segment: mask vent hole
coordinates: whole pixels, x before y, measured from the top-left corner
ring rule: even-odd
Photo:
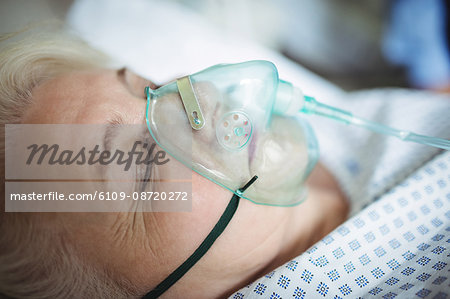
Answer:
[[[216,130],[216,137],[219,144],[224,148],[230,151],[237,151],[243,149],[247,145],[251,138],[252,134],[252,123],[248,116],[245,112],[241,111],[232,111],[223,115],[217,123]]]

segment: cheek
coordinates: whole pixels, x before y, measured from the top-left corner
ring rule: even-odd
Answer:
[[[285,224],[290,220],[288,216],[288,209],[281,207],[275,207],[255,204],[241,197],[238,209],[224,232],[225,238],[238,239],[245,242],[250,241],[249,248],[263,242],[269,235],[277,233],[280,228],[284,228]],[[204,227],[202,236],[205,237],[213,227],[219,219],[233,195],[233,193],[221,187],[198,174],[193,171],[193,203],[191,216],[194,217],[197,224]]]
[[[207,179],[195,172],[192,172],[192,214],[193,214],[210,222],[216,222],[225,209],[229,201],[233,195],[233,193]]]
[[[221,248],[222,254],[231,255],[238,253],[238,256],[254,250],[259,247],[256,251],[271,256],[279,249],[280,241],[283,235],[282,232],[286,225],[290,220],[287,208],[258,205],[241,198],[238,209],[227,227],[215,246]],[[194,172],[193,177],[193,203],[192,216],[195,217],[198,224],[203,226],[202,232],[198,237],[201,239],[205,237],[217,222],[224,211],[231,198],[234,194]],[[239,243],[242,251],[236,249],[235,244]]]
[[[230,273],[240,268],[249,275],[253,275],[268,265],[280,253],[286,227],[290,220],[286,213],[288,209],[257,205],[245,199],[240,199],[239,207],[227,227],[208,252],[199,262],[199,267],[192,272],[198,271],[197,275],[202,275],[201,271],[207,271],[212,268],[220,268],[225,273]],[[209,233],[222,215],[233,194],[229,191],[204,178],[197,174],[193,176],[193,207],[191,215],[184,215],[191,218],[190,228],[184,227],[183,232],[179,231],[182,235],[191,235],[190,240],[186,240],[190,244],[200,244]],[[191,226],[192,222],[196,225]]]
[[[194,172],[192,172],[192,208],[191,212],[157,213],[152,213],[159,234],[163,236],[161,241],[165,244],[176,244],[173,248],[184,248],[188,252],[193,252],[197,246],[201,243],[215,225],[225,209],[232,195],[232,193]],[[181,252],[172,252],[177,256]]]

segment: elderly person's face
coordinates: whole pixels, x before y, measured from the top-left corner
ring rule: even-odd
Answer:
[[[67,239],[75,245],[77,250],[88,262],[109,272],[114,280],[131,282],[130,288],[144,294],[153,288],[190,256],[211,230],[223,212],[233,194],[194,172],[192,176],[192,212],[160,213],[68,213],[48,216],[48,220],[64,227],[68,233]],[[207,297],[225,295],[249,282],[270,269],[299,254],[344,219],[346,207],[331,176],[319,166],[313,173],[307,202],[289,209],[256,205],[246,200],[241,200],[240,206],[230,224],[208,252],[190,271],[164,295],[170,296]],[[153,84],[127,71],[96,70],[88,72],[75,72],[52,79],[35,88],[33,92],[33,102],[24,115],[22,123],[54,123],[99,124],[108,123],[119,114],[125,124],[144,124],[145,108],[144,87]]]

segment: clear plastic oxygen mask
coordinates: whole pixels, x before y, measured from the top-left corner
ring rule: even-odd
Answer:
[[[172,156],[201,175],[242,197],[259,204],[279,206],[290,206],[300,203],[305,197],[304,182],[318,160],[318,148],[314,134],[306,121],[301,118],[301,113],[316,114],[351,124],[361,126],[378,133],[395,136],[406,141],[412,141],[450,150],[450,141],[398,130],[353,116],[351,113],[319,103],[314,98],[303,95],[300,89],[285,81],[279,79],[276,67],[269,61],[251,61],[243,63],[217,65],[189,76],[184,77],[154,90],[146,87],[147,101],[146,119],[149,131],[157,143]],[[259,178],[242,194],[238,194],[238,189],[255,175]]]

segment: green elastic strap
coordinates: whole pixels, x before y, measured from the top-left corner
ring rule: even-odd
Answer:
[[[156,287],[141,298],[148,299],[157,298],[167,290],[174,284],[197,263],[200,259],[209,249],[225,229],[238,208],[240,196],[234,194],[222,215],[212,230],[201,244],[189,258]],[[245,186],[239,189],[237,193],[241,194],[259,177],[254,176]]]

